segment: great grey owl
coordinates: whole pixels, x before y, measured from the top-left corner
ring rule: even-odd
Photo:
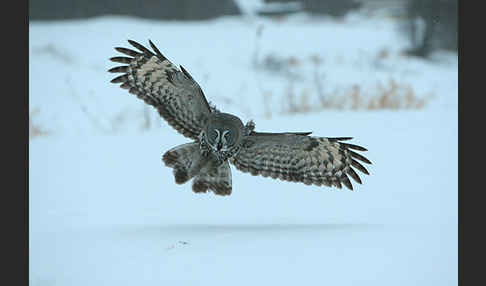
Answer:
[[[368,159],[354,151],[367,151],[363,147],[341,142],[353,138],[347,137],[334,138],[309,136],[312,132],[299,132],[271,133],[254,131],[255,125],[252,120],[245,124],[236,116],[221,112],[208,103],[201,88],[189,73],[180,65],[180,70],[165,57],[149,39],[153,52],[135,41],[127,40],[137,51],[117,46],[115,50],[128,56],[109,58],[114,62],[121,63],[125,65],[112,68],[108,72],[124,74],[113,79],[111,83],[120,83],[122,87],[157,109],[159,113],[169,124],[183,135],[193,140],[193,142],[177,146],[167,151],[162,157],[165,166],[172,167],[176,184],[183,184],[193,178],[192,189],[197,193],[211,191],[218,195],[230,195],[232,190],[232,178],[229,161],[240,171],[271,178],[307,184],[331,186],[353,188],[348,175],[361,185],[361,180],[352,167],[366,174],[370,174],[358,161],[371,164]]]

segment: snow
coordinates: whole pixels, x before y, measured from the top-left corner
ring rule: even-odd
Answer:
[[[457,285],[457,95],[457,55],[444,52],[436,54],[432,62],[408,58],[400,54],[408,45],[391,19],[367,18],[352,14],[342,20],[321,19],[298,15],[283,21],[273,21],[252,16],[237,18],[230,17],[201,22],[155,21],[110,16],[79,21],[29,22],[29,105],[32,121],[48,131],[48,135],[32,138],[29,143],[29,277],[31,285],[369,285]],[[107,60],[119,54],[112,47],[128,45],[127,38],[147,45],[149,37],[173,63],[183,65],[201,85],[206,95],[219,109],[239,115],[245,121],[254,119],[258,131],[313,131],[315,136],[353,136],[352,143],[367,147],[364,155],[374,163],[368,167],[371,176],[362,175],[363,185],[355,184],[355,192],[278,181],[242,173],[233,168],[233,194],[228,197],[192,193],[190,184],[175,185],[171,171],[162,164],[161,156],[168,149],[188,141],[159,119],[157,113],[124,90],[109,82],[115,75],[105,72],[116,64]],[[312,87],[313,67],[308,58],[317,54],[324,59],[319,71],[328,91],[343,89],[359,83],[368,94],[373,94],[377,82],[385,83],[390,79],[412,86],[417,95],[433,94],[434,98],[422,110],[333,110],[291,115],[280,113],[280,102],[288,83],[287,78],[253,66],[256,48],[260,58],[270,54],[283,58],[296,56],[303,64],[292,70],[302,77],[293,83],[298,90]],[[271,116],[266,116],[262,92],[272,92]],[[385,48],[390,55],[377,64],[376,55]],[[144,116],[149,116],[151,125],[144,130]],[[257,36],[258,27],[263,27],[261,37]]]

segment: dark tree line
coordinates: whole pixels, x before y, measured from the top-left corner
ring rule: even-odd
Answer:
[[[409,54],[422,57],[427,57],[433,50],[442,49],[457,51],[458,47],[458,0],[408,0],[406,11],[409,20],[405,27],[405,31],[413,47],[408,52]]]
[[[361,2],[354,0],[265,0],[264,3],[280,3],[299,2],[302,6],[302,10],[307,12],[311,14],[322,15],[327,15],[335,17],[340,17],[345,15],[349,11],[357,9],[361,7]]]
[[[240,9],[233,0],[95,0],[29,0],[29,20],[54,20],[84,18],[107,15],[126,15],[152,19],[179,20],[200,20],[209,19],[226,15],[241,15]],[[405,5],[405,14],[408,20],[402,30],[409,39],[411,44],[411,49],[406,52],[411,55],[426,57],[435,49],[445,49],[457,51],[458,45],[458,0],[401,0]],[[363,0],[265,0],[266,3],[279,3],[298,2],[302,10],[315,15],[328,15],[336,17],[340,17],[352,10],[359,9],[362,5]],[[388,5],[386,0],[383,5]]]
[[[152,19],[181,20],[200,20],[213,18],[225,15],[240,15],[240,10],[233,0],[72,0],[68,1],[64,0],[29,0],[29,20],[51,20],[72,19],[93,17],[107,15],[126,15]]]

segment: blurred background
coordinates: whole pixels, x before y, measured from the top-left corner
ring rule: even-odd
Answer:
[[[458,0],[118,0],[30,0],[29,7],[29,285],[384,285],[457,285],[457,214]],[[149,38],[172,63],[183,66],[201,86],[208,100],[220,110],[239,116],[244,123],[253,118],[258,132],[311,131],[319,137],[355,137],[349,142],[369,149],[361,153],[374,164],[366,166],[371,175],[360,175],[363,184],[353,184],[354,191],[305,185],[252,176],[232,168],[233,194],[225,197],[192,193],[191,183],[176,185],[171,169],[162,164],[161,155],[172,147],[190,142],[162,120],[156,110],[110,81],[118,75],[107,71],[118,65],[108,59],[121,55],[114,47],[131,48],[128,38],[148,47]]]
[[[277,0],[238,0],[209,0],[205,1],[191,0],[146,0],[142,1],[116,0],[87,1],[75,0],[69,1],[53,0],[46,0],[42,1],[30,1],[29,10],[29,20],[50,20],[83,19],[106,15],[123,15],[158,20],[207,20],[229,15],[238,16],[249,12],[272,18],[283,18],[294,13],[305,12],[317,16],[330,16],[336,18],[343,18],[347,13],[359,10],[365,10],[369,13],[375,14],[380,13],[384,16],[400,18],[407,20],[404,36],[408,37],[412,47],[411,54],[426,57],[434,50],[441,49],[457,51],[458,1],[450,0],[421,1],[417,0]],[[247,6],[251,11],[245,10]]]
[[[123,45],[128,37],[145,44],[150,37],[171,60],[176,55],[176,64],[187,64],[211,99],[220,106],[249,117],[262,116],[269,118],[276,114],[305,113],[326,109],[341,110],[357,110],[420,108],[443,104],[445,94],[437,98],[439,92],[435,86],[440,79],[432,75],[445,64],[453,62],[457,59],[457,1],[449,0],[424,1],[416,0],[297,0],[223,0],[199,1],[195,0],[97,1],[46,1],[29,1],[31,73],[30,135],[61,133],[90,127],[94,131],[115,132],[126,127],[119,121],[141,121],[139,128],[159,126],[155,113],[141,103],[130,101],[128,107],[118,100],[118,95],[106,104],[99,102],[105,110],[100,112],[91,98],[85,101],[79,98],[74,113],[81,113],[78,119],[86,121],[87,126],[81,127],[68,121],[53,123],[51,119],[61,111],[44,106],[46,93],[56,98],[44,83],[49,82],[57,87],[62,86],[66,93],[82,98],[99,97],[98,92],[107,88],[110,94],[121,93],[109,85],[96,86],[75,95],[76,85],[91,75],[93,70],[82,71],[85,64],[106,77],[101,67],[109,67],[107,58],[116,55],[103,49],[104,57],[90,57],[101,50],[94,51],[92,47],[97,41],[99,49]],[[62,64],[65,69],[75,68],[77,77],[67,70],[61,76],[43,72],[43,59],[55,64]],[[229,69],[234,71],[231,82],[217,77],[227,74]],[[117,101],[120,109],[127,109],[122,113],[113,112],[111,104]],[[249,94],[256,95],[252,101],[242,100]],[[165,43],[167,37],[182,42]],[[78,27],[87,26],[88,30],[76,30],[76,22]],[[65,96],[54,101],[71,101]],[[178,29],[169,29],[179,23]],[[427,71],[427,77],[418,75]],[[118,27],[116,21],[122,22]]]

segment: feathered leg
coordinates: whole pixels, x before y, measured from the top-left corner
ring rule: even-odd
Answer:
[[[218,166],[216,158],[210,157],[206,157],[201,154],[199,143],[194,142],[177,146],[169,150],[163,155],[162,159],[166,166],[173,168],[174,177],[177,184],[183,184],[193,178],[192,190],[197,193],[212,191],[218,195],[230,195],[232,188],[231,170],[228,161]]]
[[[201,169],[200,173],[194,178],[192,187],[194,192],[206,192],[209,190],[213,191],[217,195],[230,195],[232,190],[232,179],[231,170],[228,162],[226,161],[218,167],[209,167]]]

